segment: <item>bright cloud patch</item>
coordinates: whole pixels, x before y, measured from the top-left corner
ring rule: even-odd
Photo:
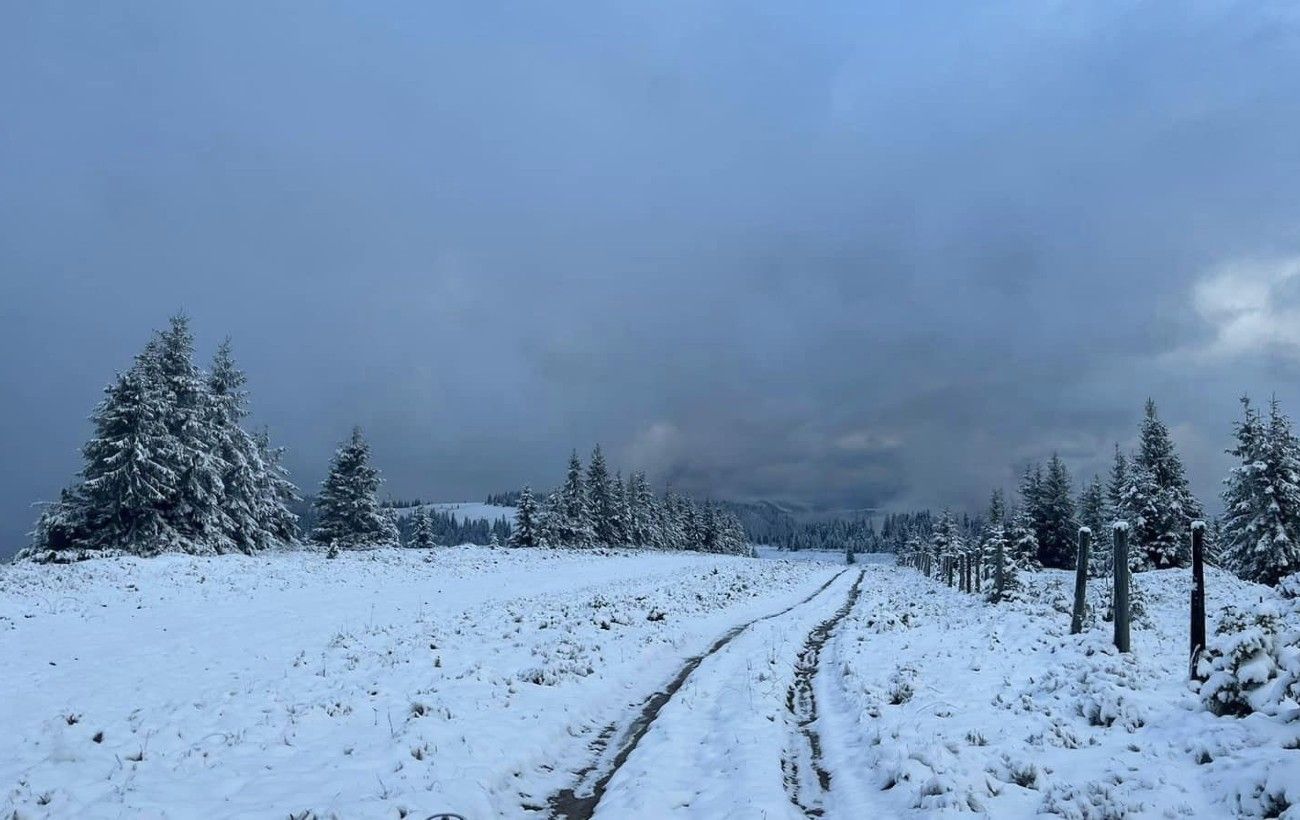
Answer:
[[[1200,352],[1213,357],[1230,357],[1272,350],[1300,356],[1300,256],[1281,259],[1239,262],[1222,267],[1195,285],[1192,301],[1198,314],[1212,326],[1214,337]]]

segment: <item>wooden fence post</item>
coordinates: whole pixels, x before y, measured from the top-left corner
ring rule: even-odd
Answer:
[[[1205,522],[1197,520],[1191,523],[1192,551],[1192,585],[1190,605],[1190,657],[1189,666],[1191,679],[1198,679],[1197,662],[1206,644],[1205,593],[1204,576],[1204,550]]]
[[[1114,644],[1120,652],[1127,653],[1131,651],[1130,638],[1130,576],[1128,538],[1129,524],[1124,521],[1117,521],[1113,523],[1114,545],[1114,570],[1113,574],[1114,586],[1113,600],[1114,604]]]
[[[1092,533],[1089,527],[1081,527],[1078,532],[1078,542],[1075,585],[1074,605],[1071,626],[1071,634],[1078,634],[1082,632],[1086,606],[1086,589],[1089,561],[1090,545]]]

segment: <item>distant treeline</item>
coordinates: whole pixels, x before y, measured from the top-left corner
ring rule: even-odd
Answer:
[[[509,537],[512,528],[507,518],[488,519],[457,516],[453,511],[424,510],[428,519],[434,546],[451,546],[468,543],[486,545],[494,543],[505,544]],[[299,514],[300,523],[305,531],[312,532],[317,526],[316,500],[315,496],[307,496],[292,509]],[[381,502],[381,507],[392,513],[428,506],[429,502],[416,498],[406,499],[389,499]],[[416,516],[396,514],[395,519],[402,544],[412,544],[416,523]]]

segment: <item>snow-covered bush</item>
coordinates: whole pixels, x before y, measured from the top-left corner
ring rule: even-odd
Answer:
[[[1283,578],[1279,583],[1276,589],[1277,593],[1284,599],[1293,602],[1295,606],[1300,607],[1300,572],[1296,572]]]
[[[1204,681],[1200,688],[1200,696],[1205,708],[1218,715],[1242,716],[1255,712],[1276,714],[1281,710],[1295,707],[1300,693],[1300,632],[1287,622],[1277,602],[1267,601],[1252,609],[1231,607],[1224,610],[1215,634],[1199,660],[1197,668]]]

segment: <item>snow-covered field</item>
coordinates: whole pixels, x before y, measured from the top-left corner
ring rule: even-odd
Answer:
[[[1256,716],[1239,720],[1204,713],[1186,683],[1186,571],[1140,574],[1150,618],[1135,631],[1131,657],[1111,651],[1107,623],[1069,637],[1070,575],[1048,572],[1031,579],[1030,602],[993,607],[901,568],[870,563],[764,560],[693,554],[459,548],[346,554],[333,561],[306,551],[257,557],[108,559],[67,566],[0,566],[0,728],[0,817],[413,817],[454,810],[468,818],[521,817],[869,818],[955,816],[1094,818],[1275,816],[1300,802],[1300,724]],[[1260,589],[1214,571],[1209,584],[1209,610],[1258,597]]]
[[[829,646],[821,700],[829,717],[823,737],[828,768],[837,773],[829,815],[847,817],[926,817],[983,814],[994,817],[1060,816],[1069,818],[1295,816],[1276,812],[1300,802],[1300,728],[1256,715],[1241,720],[1217,717],[1203,710],[1187,681],[1189,572],[1182,569],[1135,574],[1149,617],[1134,628],[1132,654],[1118,655],[1110,644],[1111,624],[1097,621],[1080,636],[1068,635],[1074,575],[1051,570],[1028,577],[1030,602],[991,607],[904,569],[873,572],[872,592],[843,624],[840,638]],[[1219,607],[1258,600],[1263,589],[1211,568],[1206,573],[1211,635]],[[1093,612],[1104,609],[1100,582],[1089,585]]]
[[[800,601],[834,575],[833,566],[687,554],[626,553],[613,555],[459,547],[434,551],[390,550],[327,559],[313,552],[256,557],[113,559],[62,566],[0,566],[0,665],[5,671],[0,717],[5,737],[0,762],[0,816],[28,817],[284,817],[310,810],[318,817],[396,817],[454,810],[470,818],[522,816],[573,780],[572,771],[591,763],[589,745],[604,727],[619,720],[728,628]]]

